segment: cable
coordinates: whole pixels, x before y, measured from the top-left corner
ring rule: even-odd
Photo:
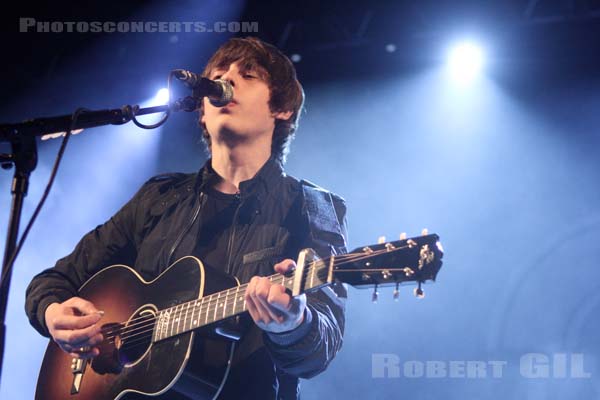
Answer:
[[[143,129],[153,129],[157,128],[161,126],[166,122],[170,115],[172,107],[171,100],[172,99],[171,92],[171,84],[173,75],[173,71],[171,71],[168,77],[167,84],[167,88],[169,99],[169,106],[163,116],[161,120],[154,124],[146,125],[140,122],[136,119],[136,115],[139,110],[139,105],[132,106],[126,106],[121,109],[133,122],[137,126]]]
[[[2,277],[0,283],[0,288],[3,288],[7,281],[5,276],[9,276],[12,270],[15,261],[26,239],[31,228],[48,196],[54,181],[65,150],[72,132],[80,115],[88,110],[84,108],[78,108],[72,115],[72,121],[69,130],[66,132],[58,152],[47,184],[44,192],[24,231],[19,242],[7,264],[8,265],[5,273]]]
[[[6,276],[10,275],[15,261],[22,248],[30,230],[48,196],[56,176],[57,172],[59,166],[70,137],[78,119],[81,114],[90,110],[83,108],[78,108],[72,115],[72,119],[70,128],[65,134],[59,150],[46,188],[19,241],[12,255],[9,260],[5,274],[0,279],[0,289],[6,284]],[[143,124],[136,119],[136,114],[139,110],[139,106],[124,106],[121,110],[129,119],[133,120],[135,125],[143,129],[153,129],[159,127],[165,123],[170,115],[172,106],[171,99],[171,84],[173,76],[173,71],[168,75],[167,88],[169,95],[169,107],[165,112],[163,118],[157,123],[150,125]]]

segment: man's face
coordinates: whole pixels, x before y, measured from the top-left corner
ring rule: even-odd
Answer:
[[[213,143],[217,141],[226,141],[243,142],[252,141],[259,138],[269,138],[269,144],[274,130],[275,118],[289,118],[292,112],[282,113],[272,113],[269,107],[270,92],[267,84],[256,71],[241,71],[235,62],[225,69],[214,69],[208,77],[212,79],[221,79],[230,82],[234,90],[233,101],[224,107],[214,107],[205,97],[203,101],[204,111],[200,121],[204,123]]]

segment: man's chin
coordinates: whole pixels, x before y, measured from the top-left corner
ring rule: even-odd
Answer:
[[[232,144],[242,143],[248,139],[248,134],[243,131],[239,129],[235,129],[235,127],[224,125],[219,129],[218,134],[219,140],[227,143]]]

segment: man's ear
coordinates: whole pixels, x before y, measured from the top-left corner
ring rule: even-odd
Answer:
[[[293,115],[293,111],[287,111],[283,112],[273,113],[273,117],[276,119],[278,119],[286,121]]]

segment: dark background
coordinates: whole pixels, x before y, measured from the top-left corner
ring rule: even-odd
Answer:
[[[600,398],[599,323],[600,159],[598,155],[600,115],[600,1],[433,1],[312,2],[202,1],[13,3],[3,14],[0,113],[1,122],[14,122],[33,117],[67,114],[81,106],[96,109],[143,103],[154,96],[173,67],[201,71],[211,53],[231,35],[224,33],[65,34],[17,32],[20,16],[52,21],[258,21],[258,36],[280,47],[286,54],[302,56],[295,66],[306,93],[306,109],[286,167],[292,175],[305,177],[344,196],[348,200],[351,248],[375,242],[381,234],[395,240],[401,231],[415,236],[425,227],[441,236],[447,255],[437,283],[425,287],[426,299],[416,300],[405,287],[398,302],[392,302],[392,290],[380,289],[380,302],[370,303],[371,291],[350,289],[344,348],[324,374],[303,384],[304,399],[472,398],[585,399]],[[206,158],[194,114],[176,114],[158,131],[146,132],[131,125],[90,130],[72,138],[54,189],[15,267],[9,307],[7,350],[0,394],[2,398],[30,398],[46,341],[30,328],[23,313],[24,291],[32,276],[72,250],[80,236],[111,216],[150,175],[170,171],[196,171]],[[461,37],[478,41],[485,47],[486,61],[482,78],[470,87],[454,87],[444,72],[447,48]],[[506,361],[503,375],[476,378],[426,375],[413,377],[401,368],[411,359],[419,363],[461,361]],[[24,217],[28,217],[44,188],[59,142],[40,142],[40,163],[33,175]],[[549,375],[533,379],[524,375],[522,358],[533,353],[548,357]],[[0,225],[4,233],[9,206],[11,170],[0,174]],[[400,376],[374,377],[377,353],[397,357]],[[575,378],[569,362],[563,375],[560,359],[582,353],[588,378]]]

